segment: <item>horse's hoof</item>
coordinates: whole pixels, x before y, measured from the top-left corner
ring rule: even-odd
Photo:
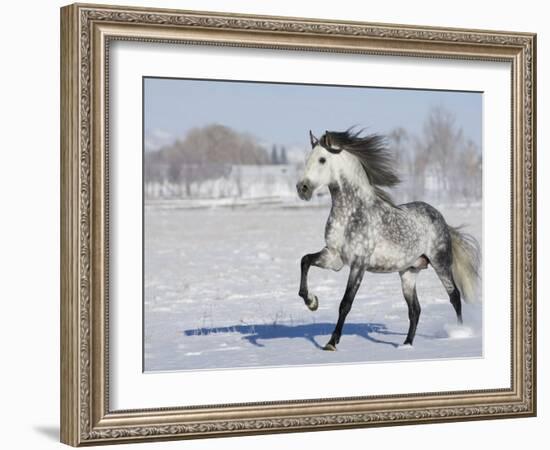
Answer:
[[[312,311],[316,311],[318,308],[319,304],[317,296],[309,294],[308,295],[306,306]]]
[[[323,350],[328,351],[335,351],[337,350],[335,345],[331,343],[327,343],[323,348]]]

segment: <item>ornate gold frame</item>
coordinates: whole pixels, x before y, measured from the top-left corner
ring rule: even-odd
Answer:
[[[320,20],[75,4],[61,8],[61,441],[74,446],[135,441],[319,430],[327,429],[528,416],[536,414],[535,300],[536,296],[535,95],[535,66],[536,38],[533,34]],[[512,383],[509,389],[372,397],[244,404],[239,405],[128,411],[110,411],[108,394],[108,243],[106,230],[108,226],[107,168],[108,158],[107,65],[111,40],[128,40],[208,44],[212,45],[462,59],[508,61],[512,68],[512,356],[511,361]]]

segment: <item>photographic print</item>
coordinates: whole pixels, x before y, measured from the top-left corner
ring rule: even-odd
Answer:
[[[483,356],[482,247],[483,160],[482,155],[482,93],[371,87],[143,77],[143,328],[143,368],[145,372],[355,363],[397,362],[446,358],[478,358]]]
[[[523,417],[536,416],[536,34],[529,33],[207,12],[74,4],[61,8],[61,328],[61,441],[72,446]]]

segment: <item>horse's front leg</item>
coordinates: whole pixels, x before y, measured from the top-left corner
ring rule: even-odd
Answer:
[[[301,278],[299,292],[299,296],[302,297],[306,305],[311,311],[315,311],[318,307],[318,297],[310,293],[309,293],[307,281],[308,272],[310,267],[313,266],[339,271],[343,266],[343,262],[338,252],[335,250],[326,247],[319,252],[303,256],[301,260]]]
[[[335,351],[336,347],[340,340],[344,323],[347,315],[351,309],[354,298],[361,283],[365,270],[362,264],[353,264],[351,267],[346,289],[344,296],[340,304],[338,321],[330,339],[328,343],[325,345],[324,350]]]

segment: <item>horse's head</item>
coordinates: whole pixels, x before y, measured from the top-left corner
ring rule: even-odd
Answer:
[[[377,189],[377,195],[381,195],[380,187],[391,187],[400,182],[395,170],[395,163],[383,136],[375,134],[363,135],[361,131],[348,130],[342,132],[328,131],[318,140],[310,131],[310,137],[312,149],[306,162],[303,178],[297,184],[297,191],[301,199],[310,200],[315,190],[339,180],[343,177],[354,184]]]
[[[307,159],[303,176],[296,186],[299,197],[304,200],[310,200],[314,192],[318,189],[331,183],[335,175],[334,167],[337,156],[342,150],[335,142],[331,142],[331,135],[327,131],[319,140],[310,132],[310,139],[312,149]]]

